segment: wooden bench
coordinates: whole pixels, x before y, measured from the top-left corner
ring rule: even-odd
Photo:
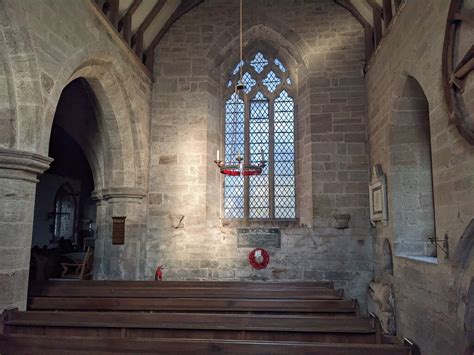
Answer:
[[[72,298],[58,297],[29,297],[28,302],[28,310],[35,310],[105,311],[163,311],[174,312],[178,311],[199,312],[214,312],[231,313],[242,312],[282,314],[286,313],[299,314],[340,314],[356,316],[356,302],[343,300],[308,300],[286,299],[276,299],[204,298],[108,298],[99,298],[77,297]]]
[[[327,288],[313,287],[291,288],[275,288],[267,289],[241,288],[234,286],[226,287],[128,287],[125,285],[109,286],[87,287],[78,285],[74,282],[70,282],[69,285],[60,286],[50,285],[36,285],[29,288],[29,297],[85,297],[102,298],[106,297],[129,298],[231,298],[237,297],[241,299],[325,299],[343,299],[343,291]]]
[[[276,315],[213,314],[191,313],[148,313],[112,312],[108,313],[98,312],[38,312],[32,311],[22,312],[11,310],[3,314],[4,333],[13,334],[26,334],[68,336],[99,336],[159,338],[217,339],[291,341],[358,343],[376,343],[381,334],[376,334],[376,328],[373,319],[352,318],[348,319],[340,318]]]
[[[305,282],[301,281],[287,282],[236,281],[133,281],[111,280],[98,280],[96,281],[75,281],[74,284],[82,286],[95,288],[100,286],[113,287],[135,287],[139,288],[146,287],[164,288],[173,287],[196,287],[200,288],[221,287],[230,287],[263,289],[278,288],[299,288],[306,287],[329,288],[334,288],[333,282],[329,281],[311,281]],[[32,287],[39,286],[69,286],[73,283],[71,282],[56,280],[37,283],[37,282],[32,283]]]
[[[0,335],[0,351],[1,355],[21,354],[115,354],[217,354],[291,354],[360,355],[411,355],[411,348],[403,345],[381,344],[345,344],[323,343],[252,341],[196,339],[154,339],[103,337],[84,337],[70,336],[66,337],[8,334]]]

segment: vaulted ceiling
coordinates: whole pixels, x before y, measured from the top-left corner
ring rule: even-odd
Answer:
[[[109,23],[120,35],[123,40],[145,66],[150,73],[152,73],[154,49],[173,23],[190,10],[205,0],[91,0],[98,10],[102,13]],[[365,30],[367,59],[369,59],[386,31],[393,17],[405,0],[334,0],[334,2],[347,9],[361,23]]]

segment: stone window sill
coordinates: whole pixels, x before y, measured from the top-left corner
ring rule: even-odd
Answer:
[[[231,228],[244,227],[256,228],[263,227],[267,228],[270,227],[285,228],[298,227],[300,223],[298,218],[296,219],[253,219],[255,220],[249,219],[222,219],[222,226]]]
[[[436,257],[425,256],[417,255],[397,255],[395,256],[399,257],[420,262],[437,265],[438,263],[438,258]]]

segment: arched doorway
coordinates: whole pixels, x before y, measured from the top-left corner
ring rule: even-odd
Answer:
[[[30,280],[42,280],[61,277],[62,271],[61,263],[70,263],[79,262],[81,257],[85,255],[86,248],[92,244],[96,218],[96,209],[95,204],[91,199],[91,195],[94,190],[93,167],[97,166],[97,154],[101,149],[102,143],[98,129],[93,93],[84,79],[80,78],[68,84],[64,89],[59,100],[54,119],[51,134],[49,148],[49,156],[54,159],[50,167],[39,179],[36,191],[30,274]],[[88,245],[84,242],[87,238]]]

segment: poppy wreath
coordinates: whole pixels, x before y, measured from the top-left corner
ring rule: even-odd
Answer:
[[[249,261],[249,262],[253,268],[258,269],[262,269],[266,268],[269,262],[269,255],[267,251],[258,247],[250,252],[248,257]],[[260,250],[262,259],[261,260],[257,260],[256,254],[258,250],[259,252]]]

